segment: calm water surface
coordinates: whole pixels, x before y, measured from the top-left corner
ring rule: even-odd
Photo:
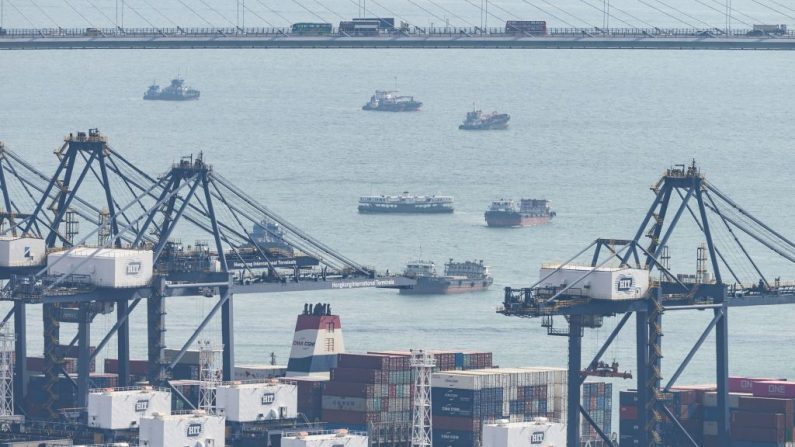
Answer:
[[[795,54],[781,52],[410,50],[126,51],[0,52],[0,139],[46,173],[55,170],[53,153],[66,133],[95,126],[110,137],[110,144],[149,173],[162,173],[181,156],[202,151],[215,169],[293,223],[357,261],[394,272],[419,255],[441,263],[449,257],[484,259],[493,269],[495,284],[490,292],[459,296],[405,297],[387,289],[239,296],[235,298],[237,363],[265,362],[272,351],[280,362],[287,361],[295,317],[305,302],[328,301],[341,316],[349,351],[419,347],[491,350],[500,366],[566,365],[565,338],[548,337],[537,321],[506,318],[495,313],[504,285],[521,286],[535,282],[541,262],[566,259],[597,237],[631,238],[653,196],[648,188],[668,166],[696,159],[711,181],[766,222],[787,235],[795,236],[795,187],[793,177],[795,129],[793,118]],[[730,319],[732,374],[795,377],[794,306],[733,310]],[[453,194],[458,206],[453,216],[369,216],[355,212],[359,194],[403,192]],[[481,215],[491,200],[502,197],[546,197],[559,214],[552,224],[526,229],[488,229]],[[670,375],[708,322],[710,313],[680,313],[665,315],[664,370]],[[178,348],[215,301],[204,298],[176,298],[168,301],[168,345]],[[367,114],[359,109],[374,89],[395,85],[426,103],[421,112],[410,114]],[[140,98],[153,78],[162,84],[179,71],[203,96],[192,103],[151,103]],[[473,104],[488,110],[497,109],[513,115],[509,130],[467,134],[456,127]],[[674,271],[693,273],[699,237],[690,223],[670,242]],[[711,343],[705,344],[680,383],[713,382]],[[606,356],[634,371],[634,330],[630,324]],[[795,268],[764,251],[754,251],[766,271],[795,281]],[[145,315],[141,310],[132,317],[133,358],[145,358]],[[592,355],[617,321],[609,318],[604,328],[586,333],[583,357]],[[39,308],[29,310],[30,356],[41,352]],[[92,337],[97,343],[116,319],[97,317]],[[207,328],[207,337],[220,339],[217,320]],[[184,233],[183,240],[205,237]],[[105,355],[116,356],[113,345]]]

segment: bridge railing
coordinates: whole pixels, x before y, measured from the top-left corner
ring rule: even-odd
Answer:
[[[549,28],[546,34],[525,34],[513,31],[506,31],[505,27],[428,27],[412,26],[406,28],[383,31],[378,34],[365,36],[372,38],[393,38],[397,36],[418,37],[445,37],[449,38],[464,37],[493,38],[520,37],[551,37],[564,38],[587,37],[612,38],[768,38],[795,39],[795,30],[779,33],[764,33],[747,29],[735,29],[728,32],[717,28],[694,29],[688,28]],[[0,38],[26,39],[47,38],[111,38],[115,39],[134,38],[216,38],[266,37],[317,37],[317,34],[293,33],[290,27],[254,27],[240,28],[228,27],[224,28],[206,27],[171,27],[169,28],[0,28]],[[319,36],[348,36],[334,27],[330,33]]]

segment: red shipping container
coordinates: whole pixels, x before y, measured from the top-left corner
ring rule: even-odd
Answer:
[[[759,397],[787,398],[790,399],[795,398],[795,382],[779,381],[763,381],[759,382],[754,382],[752,387],[753,395]]]
[[[779,443],[784,442],[786,437],[784,429],[768,428],[761,428],[741,427],[731,426],[731,436],[733,440],[760,442],[772,442]]]
[[[638,410],[636,406],[620,406],[620,419],[625,420],[638,420]]]
[[[129,373],[133,376],[145,377],[148,373],[149,366],[149,362],[145,360],[129,360]],[[109,373],[118,373],[119,363],[117,359],[109,359],[105,359],[104,368],[104,372]]]
[[[368,423],[368,415],[373,413],[360,412],[345,410],[332,410],[322,409],[322,419],[324,422],[340,424],[355,424],[360,425]]]
[[[767,378],[759,378],[737,377],[729,377],[729,392],[750,393],[752,392],[754,382],[773,381],[784,381],[787,379]]]
[[[331,378],[332,382],[345,382],[360,383],[379,384],[386,381],[387,374],[378,369],[346,368],[333,368],[331,371]]]
[[[325,395],[351,397],[366,398],[376,397],[373,385],[357,383],[343,382],[338,382],[328,382],[324,388],[323,394]]]
[[[762,413],[737,410],[731,413],[731,424],[740,427],[763,428],[782,428],[787,427],[785,415],[780,413]]]
[[[793,410],[795,409],[795,402],[791,399],[766,398],[762,397],[752,397],[740,397],[739,402],[739,409],[743,410],[772,413],[793,414]]]

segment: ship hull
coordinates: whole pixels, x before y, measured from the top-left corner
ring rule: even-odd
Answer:
[[[359,205],[358,210],[360,213],[371,214],[386,214],[399,213],[404,214],[408,213],[415,214],[444,214],[453,213],[454,211],[453,207],[433,206],[426,206],[420,207],[412,205],[400,204],[396,204],[395,206],[385,207]]]
[[[459,130],[502,130],[507,129],[509,123],[505,122],[506,123],[495,123],[472,125],[463,124],[459,126]]]
[[[473,279],[450,279],[442,277],[419,277],[416,285],[412,288],[400,289],[400,294],[415,295],[430,295],[451,294],[477,292],[486,290],[493,284],[493,278],[489,278],[477,280]]]
[[[485,219],[488,226],[493,227],[523,227],[543,224],[547,223],[551,220],[552,216],[533,216],[516,212],[487,211],[485,214]]]
[[[147,100],[174,101],[185,101],[198,100],[200,95],[190,96],[166,95],[147,95],[142,99]]]
[[[406,112],[419,111],[423,103],[418,103],[392,104],[387,105],[371,106],[369,103],[362,107],[362,110],[369,111],[392,112]]]

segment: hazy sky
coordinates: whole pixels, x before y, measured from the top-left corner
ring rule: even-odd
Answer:
[[[335,23],[359,15],[361,0],[124,0],[124,26],[129,27],[230,27],[238,23],[238,4],[245,13],[245,25],[252,27],[285,27],[292,23],[304,21]],[[0,0],[3,5],[3,25],[10,28],[51,27],[110,27],[121,20],[121,0]],[[725,0],[611,0],[611,27],[725,27]],[[551,27],[580,27],[601,26],[603,22],[602,4],[607,0],[498,0],[489,2],[489,26],[504,26],[504,21],[509,19],[546,20]],[[447,20],[453,26],[478,26],[481,21],[481,0],[366,0],[367,15],[398,18],[418,26],[443,26]],[[755,23],[795,24],[795,5],[789,0],[731,0],[734,11],[734,28],[748,28]]]

